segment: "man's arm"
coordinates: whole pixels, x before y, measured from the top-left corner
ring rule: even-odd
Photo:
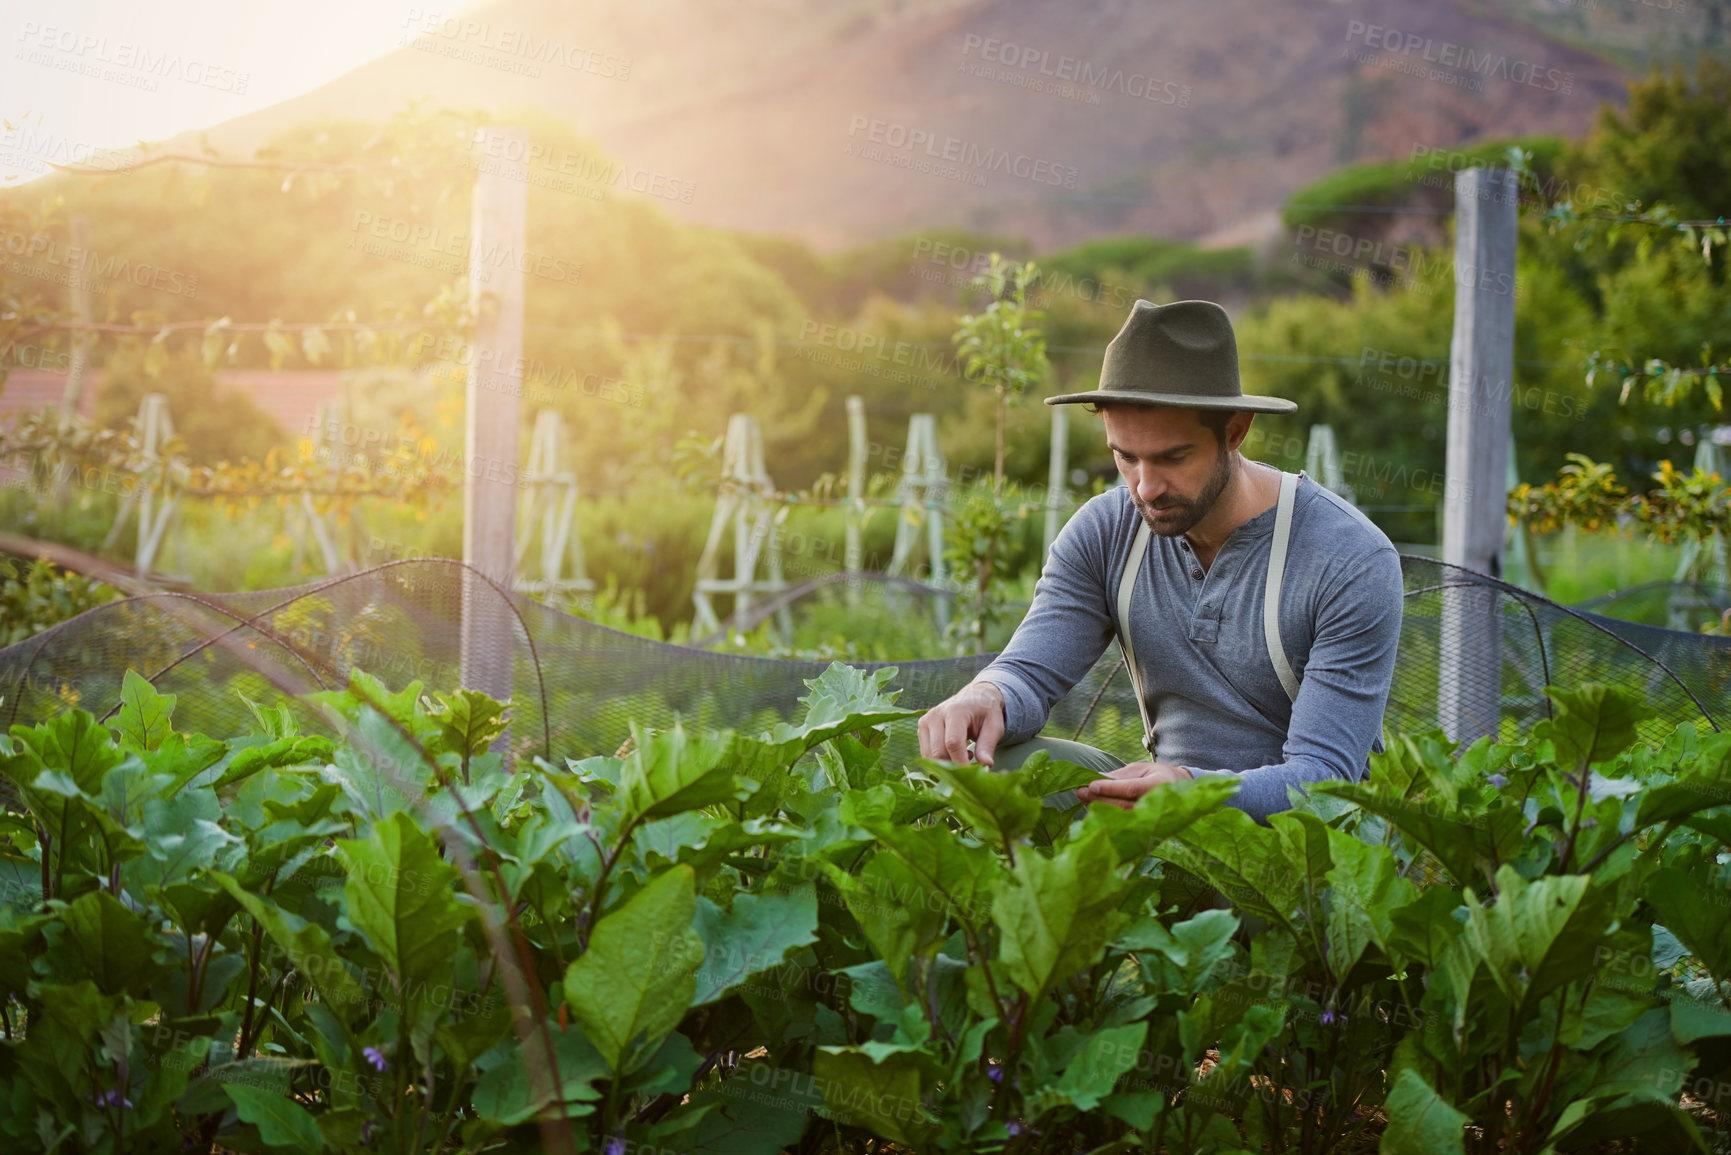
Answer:
[[[1004,744],[1019,742],[1037,735],[1045,725],[1051,707],[1092,668],[1116,632],[1109,601],[1104,525],[1109,520],[1110,502],[1091,502],[1068,521],[1055,540],[1037,585],[1032,605],[1002,654],[973,680],[993,683],[1002,692],[1005,708]]]
[[[1242,788],[1231,803],[1259,821],[1291,807],[1286,788],[1329,779],[1357,780],[1380,733],[1398,647],[1404,590],[1398,553],[1391,548],[1379,551],[1335,582],[1320,605],[1311,649],[1304,666],[1300,690],[1295,700],[1280,763],[1244,770],[1202,770],[1199,774],[1227,774],[1239,779]]]

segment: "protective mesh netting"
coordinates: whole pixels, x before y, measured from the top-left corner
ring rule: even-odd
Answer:
[[[1644,583],[1598,596],[1576,604],[1574,608],[1593,613],[1604,614],[1621,620],[1691,629],[1718,623],[1731,607],[1731,588],[1707,582],[1664,581]]]
[[[76,703],[100,716],[118,703],[123,673],[132,668],[178,699],[175,727],[225,737],[247,733],[255,724],[241,694],[268,706],[296,693],[341,687],[357,665],[397,689],[418,678],[430,691],[459,685],[463,565],[449,560],[410,560],[298,587],[228,594],[161,593],[109,603],[0,652],[0,724],[36,723]],[[1548,711],[1543,686],[1609,682],[1643,693],[1650,707],[1643,736],[1654,740],[1683,722],[1715,730],[1731,717],[1731,639],[1684,633],[1581,613],[1484,576],[1424,558],[1402,558],[1406,590],[1400,653],[1384,723],[1395,734],[1438,725],[1445,629],[1457,639],[1456,698],[1496,704],[1502,734],[1523,733]],[[655,642],[606,629],[516,594],[509,597],[515,659],[512,752],[563,757],[613,752],[628,734],[628,719],[659,727],[682,717],[688,724],[756,731],[797,714],[805,687],[828,663],[741,657]],[[1084,741],[1129,759],[1138,755],[1139,717],[1115,645],[1054,709],[1045,734]],[[987,656],[855,665],[865,670],[893,664],[901,704],[928,708],[965,684],[991,659]],[[911,723],[893,729],[889,754],[914,752],[916,738]],[[499,615],[507,596],[499,587],[470,578]]]

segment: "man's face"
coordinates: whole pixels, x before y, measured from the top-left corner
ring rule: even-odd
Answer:
[[[1125,479],[1136,509],[1155,534],[1173,538],[1189,531],[1205,517],[1223,495],[1232,478],[1231,453],[1248,430],[1250,414],[1235,413],[1223,439],[1201,423],[1198,411],[1161,406],[1112,406],[1102,410],[1109,445],[1119,472]]]

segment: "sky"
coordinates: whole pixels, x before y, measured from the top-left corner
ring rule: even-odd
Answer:
[[[103,150],[135,147],[139,141],[162,141],[186,130],[210,126],[310,90],[402,45],[408,32],[440,9],[396,0],[296,0],[291,4],[267,4],[252,0],[0,0],[0,187],[11,187],[50,172],[49,163],[84,163]],[[443,4],[444,14],[453,14],[461,5]],[[117,168],[125,158],[101,162]]]

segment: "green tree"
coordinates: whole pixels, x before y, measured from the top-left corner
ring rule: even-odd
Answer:
[[[1044,382],[1049,374],[1044,338],[1038,326],[1045,313],[1028,307],[1027,290],[1039,272],[1034,262],[1009,263],[993,252],[988,270],[974,279],[974,287],[989,291],[993,299],[982,312],[961,316],[952,339],[967,378],[989,387],[996,393],[996,450],[994,460],[994,496],[1002,493],[1004,478],[1004,432],[1008,404],[1031,388]]]

